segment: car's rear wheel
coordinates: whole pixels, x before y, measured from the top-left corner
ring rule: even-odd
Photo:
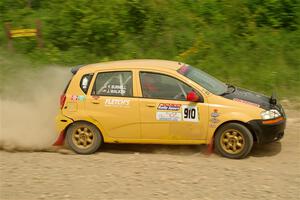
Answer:
[[[77,122],[73,124],[67,129],[66,135],[66,139],[68,144],[71,149],[80,154],[91,154],[98,150],[101,145],[103,141],[102,136],[98,128],[91,124],[86,122]]]
[[[219,128],[215,136],[215,143],[214,141],[216,151],[220,153],[222,156],[234,159],[240,159],[246,157],[250,152],[252,148],[253,144],[253,137],[251,133],[248,129],[248,128],[241,124],[235,123],[228,123]]]

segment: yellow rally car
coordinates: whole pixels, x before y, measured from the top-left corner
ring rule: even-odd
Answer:
[[[161,144],[213,144],[215,148],[221,155],[231,158],[242,158],[248,155],[252,148],[253,142],[264,143],[275,141],[283,138],[286,121],[285,113],[282,107],[273,96],[271,98],[224,83],[196,68],[179,62],[159,60],[128,60],[101,63],[78,67],[72,69],[73,76],[61,97],[61,109],[56,119],[57,128],[60,134],[54,145],[63,145],[65,138],[68,145],[76,152],[82,154],[94,153],[104,143],[144,143]]]

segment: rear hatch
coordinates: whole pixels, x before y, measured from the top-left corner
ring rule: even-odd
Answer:
[[[71,69],[71,73],[73,74],[71,78],[65,88],[63,92],[60,97],[60,109],[63,109],[66,99],[66,94],[72,79],[77,72],[83,65],[79,65],[79,66],[72,67]]]

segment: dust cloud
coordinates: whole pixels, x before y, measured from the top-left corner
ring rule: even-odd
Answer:
[[[68,68],[65,68],[52,66],[36,70],[27,71],[23,70],[19,71],[14,77],[15,80],[11,80],[6,83],[3,81],[1,86],[3,91],[0,95],[0,107],[1,111],[0,116],[0,149],[8,151],[49,151],[57,136],[55,129],[55,116],[59,109],[59,101],[60,95],[70,78],[71,74]]]

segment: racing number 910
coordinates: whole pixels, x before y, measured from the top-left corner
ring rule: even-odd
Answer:
[[[183,119],[184,121],[197,122],[199,121],[198,116],[198,110],[196,106],[192,106],[184,105],[182,107],[182,113]]]
[[[184,110],[184,118],[189,119],[195,119],[196,117],[196,112],[195,108],[190,108],[192,109],[186,108]]]

